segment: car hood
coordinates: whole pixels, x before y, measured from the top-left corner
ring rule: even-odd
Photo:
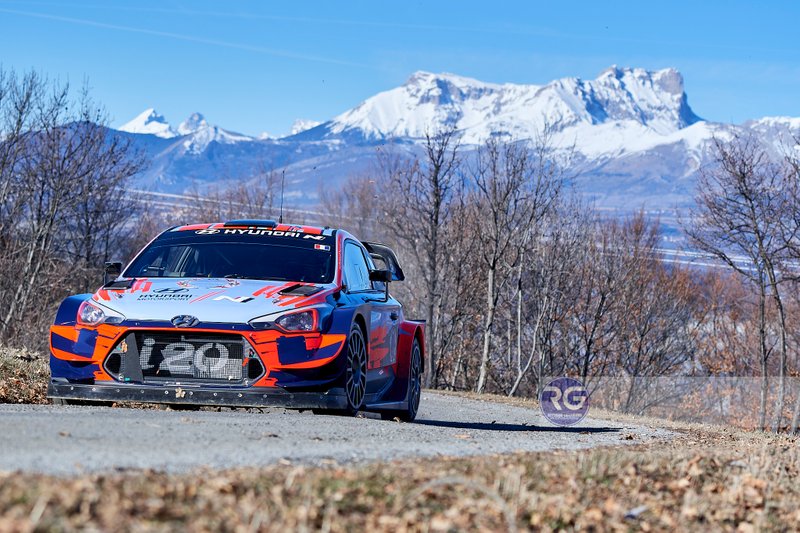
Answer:
[[[168,321],[179,315],[192,315],[201,322],[212,323],[245,323],[254,318],[317,303],[324,302],[325,297],[336,289],[335,285],[329,284],[323,285],[294,282],[201,278],[138,278],[133,280],[122,280],[97,291],[91,298],[102,305],[122,314],[129,320],[152,321]]]

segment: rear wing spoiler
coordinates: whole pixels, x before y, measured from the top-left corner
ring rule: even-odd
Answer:
[[[381,259],[386,265],[386,268],[392,273],[392,281],[403,281],[405,278],[404,273],[400,265],[394,252],[386,244],[368,242],[362,241],[362,244],[371,256]]]

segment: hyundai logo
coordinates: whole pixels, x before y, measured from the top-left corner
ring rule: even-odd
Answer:
[[[153,291],[154,293],[163,294],[175,294],[185,292],[189,291],[188,290],[187,288],[160,288],[162,289],[157,289]]]
[[[189,327],[193,327],[197,325],[199,321],[196,317],[189,315],[178,315],[171,319],[172,324],[176,327],[183,327],[181,328]]]

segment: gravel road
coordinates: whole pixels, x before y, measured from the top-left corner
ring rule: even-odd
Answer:
[[[415,456],[460,456],[560,449],[574,449],[645,442],[670,435],[667,431],[587,418],[576,428],[564,429],[550,426],[537,410],[424,391],[419,416],[415,423],[388,422],[370,416],[350,418],[272,409],[261,412],[225,411],[169,411],[79,406],[0,405],[0,470],[38,472],[55,474],[147,468],[178,472],[200,467],[225,468],[262,465],[280,462],[323,464],[394,459]]]

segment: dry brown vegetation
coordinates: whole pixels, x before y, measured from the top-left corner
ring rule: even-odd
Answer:
[[[800,244],[800,166],[790,156],[778,161],[755,139],[736,139],[716,144],[716,161],[702,170],[696,210],[685,224],[692,244],[715,257],[722,268],[699,269],[662,260],[663,234],[658,220],[642,212],[617,217],[600,213],[569,189],[571,158],[550,144],[546,131],[537,139],[523,141],[491,139],[476,150],[463,148],[453,130],[430,135],[417,153],[387,146],[370,174],[352,177],[341,191],[321,191],[321,203],[331,225],[358,226],[360,237],[392,244],[404,264],[408,281],[391,286],[410,316],[426,319],[426,379],[428,387],[536,398],[551,377],[566,375],[580,379],[593,393],[594,403],[628,413],[668,414],[690,420],[724,421],[742,426],[795,431],[800,415],[797,321],[800,316],[796,267]]]
[[[46,328],[51,323],[59,302],[68,295],[94,290],[102,278],[103,263],[118,255],[126,255],[132,227],[129,223],[137,213],[137,201],[122,188],[127,179],[142,169],[143,161],[123,138],[108,133],[105,115],[84,90],[76,95],[69,85],[52,81],[34,72],[22,75],[0,69],[0,342],[45,352],[47,340]]]
[[[47,360],[39,354],[22,350],[11,349],[0,345],[0,403],[30,403],[35,404],[48,403],[46,396],[49,377],[49,370]]]
[[[257,469],[216,472],[203,471],[177,475],[154,472],[139,472],[86,475],[68,479],[31,474],[0,474],[0,530],[173,530],[265,531],[302,530],[344,531],[362,529],[380,531],[517,530],[717,530],[740,531],[794,529],[800,519],[800,486],[795,482],[800,471],[800,449],[796,438],[718,428],[671,424],[680,436],[670,441],[609,449],[456,459],[430,459],[348,467],[312,467],[283,464]]]

